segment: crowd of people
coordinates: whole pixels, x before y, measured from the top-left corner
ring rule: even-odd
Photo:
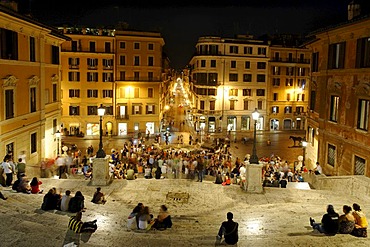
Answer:
[[[18,158],[18,162],[14,162],[12,153],[8,153],[3,159],[3,161],[0,166],[0,185],[3,187],[11,187],[13,191],[22,193],[31,194],[36,194],[44,192],[39,188],[42,183],[37,177],[33,177],[31,181],[29,179],[26,174],[26,165],[22,158]],[[7,198],[0,191],[0,199],[6,200]]]
[[[362,211],[360,205],[355,202],[352,206],[346,205],[343,206],[343,214],[339,215],[334,209],[334,205],[327,205],[327,213],[323,215],[320,223],[316,223],[316,221],[312,218],[310,218],[310,224],[313,229],[325,234],[330,235],[336,235],[337,233],[344,234],[351,234],[358,237],[367,237],[367,231],[368,223],[365,215]]]

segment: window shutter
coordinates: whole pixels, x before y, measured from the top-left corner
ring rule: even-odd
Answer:
[[[340,47],[339,54],[339,68],[344,68],[345,62],[345,56],[346,42],[342,42],[339,47]]]
[[[329,49],[328,53],[329,51],[328,58],[328,69],[332,69],[333,67],[333,66],[335,59],[334,54],[335,56],[335,46],[336,45],[332,44],[330,46],[329,44]]]
[[[148,105],[146,105],[146,114],[148,114]]]
[[[356,57],[356,68],[361,68],[363,65],[362,61],[363,47],[363,39],[359,39],[357,40]]]
[[[155,114],[155,105],[153,105],[152,108],[152,113]]]

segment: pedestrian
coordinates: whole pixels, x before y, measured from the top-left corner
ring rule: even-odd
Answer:
[[[19,179],[21,174],[25,174],[26,166],[26,165],[22,160],[22,158],[18,158],[17,169],[17,179]]]
[[[217,237],[217,242],[224,245],[225,243],[229,245],[235,245],[238,241],[238,223],[233,221],[233,214],[232,212],[228,212],[227,215],[227,221],[225,221],[221,224]],[[224,235],[224,239],[221,243],[221,240]]]
[[[9,164],[10,156],[8,155],[6,155],[3,160],[2,164],[1,165],[5,174],[6,174],[6,179],[5,184],[7,187],[11,185],[13,180],[13,171],[11,165]]]
[[[65,173],[66,163],[65,158],[60,155],[59,154],[56,160],[56,165],[58,166],[59,174],[59,179],[61,179],[63,174]]]

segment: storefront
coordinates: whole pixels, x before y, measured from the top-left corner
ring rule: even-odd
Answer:
[[[204,116],[200,116],[199,119],[199,129],[204,130],[205,130],[206,126],[206,117]]]
[[[215,117],[209,117],[208,120],[208,132],[215,132],[216,128],[216,121]]]
[[[106,134],[111,135],[113,134],[113,123],[111,122],[107,122],[106,125]]]
[[[285,130],[289,130],[292,129],[292,120],[290,119],[284,119],[284,128]]]
[[[242,116],[241,119],[241,130],[250,130],[250,118],[251,120],[250,116]]]
[[[155,133],[154,126],[155,128],[154,122],[147,122],[146,125],[146,134],[148,134],[148,130],[150,134],[154,134]]]
[[[236,131],[237,125],[237,120],[236,116],[228,116],[227,121],[227,131]]]
[[[123,136],[127,135],[127,123],[118,123],[118,134],[119,136]]]
[[[270,130],[279,130],[279,120],[277,119],[271,119],[270,122]]]
[[[86,130],[86,135],[97,135],[101,134],[99,133],[100,129],[99,128],[99,124],[97,123],[87,123]],[[71,130],[71,127],[70,128]]]
[[[258,121],[257,119],[256,129],[259,130],[264,130],[264,118],[263,117],[259,117]]]

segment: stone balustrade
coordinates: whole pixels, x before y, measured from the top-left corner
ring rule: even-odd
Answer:
[[[358,175],[354,176],[330,176],[310,174],[303,174],[304,180],[309,183],[312,188],[319,190],[328,190],[333,191],[347,195],[358,196],[365,196],[370,198],[370,178],[365,176]]]

